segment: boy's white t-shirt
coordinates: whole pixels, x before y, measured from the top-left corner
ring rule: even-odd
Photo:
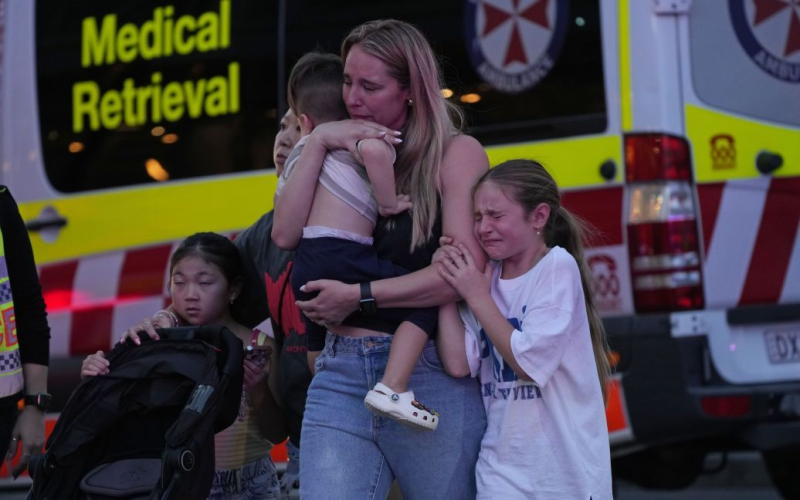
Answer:
[[[535,382],[522,381],[503,360],[471,312],[465,306],[461,311],[466,328],[467,352],[473,376],[479,376],[487,415],[487,427],[476,468],[478,499],[612,499],[609,442],[603,400],[594,358],[579,269],[573,257],[561,247],[554,247],[526,274],[510,280],[500,279],[501,263],[493,262],[491,295],[500,310],[515,329],[511,338],[511,346],[516,362]]]

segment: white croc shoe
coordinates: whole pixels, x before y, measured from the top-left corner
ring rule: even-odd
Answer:
[[[415,400],[413,391],[408,391],[401,393],[397,393],[387,386],[378,382],[373,389],[369,391],[364,401],[366,408],[376,415],[396,420],[402,424],[415,430],[426,431],[433,431],[438,427],[439,414]]]

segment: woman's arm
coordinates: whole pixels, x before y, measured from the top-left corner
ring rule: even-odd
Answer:
[[[451,238],[457,243],[465,245],[474,257],[476,265],[482,268],[485,261],[485,254],[473,234],[474,215],[471,189],[477,181],[488,169],[488,159],[483,148],[477,140],[469,136],[461,135],[452,139],[448,144],[440,174],[441,185],[443,233]],[[401,277],[372,282],[372,292],[379,307],[422,307],[439,305],[458,300],[458,293],[439,276],[434,267],[429,266],[421,270]]]
[[[443,233],[462,243],[473,253],[476,264],[484,265],[485,255],[473,235],[473,215],[471,191],[474,184],[488,169],[488,159],[480,143],[470,136],[462,135],[453,138],[448,145],[440,174],[441,186]],[[458,300],[459,296],[439,275],[434,267],[430,266],[401,277],[371,282],[371,291],[379,307],[404,307],[408,308],[436,306]],[[358,309],[360,297],[360,287],[329,280],[319,280],[308,283],[305,292],[320,292],[312,301],[298,301],[297,304],[309,318],[315,321],[325,320],[331,323],[339,323],[350,314]]]
[[[385,127],[369,122],[346,120],[339,122],[332,122],[320,125],[313,130],[291,174],[286,180],[281,192],[280,201],[276,201],[272,234],[272,239],[278,247],[287,250],[295,249],[302,236],[302,230],[309,216],[317,182],[324,158],[328,150],[347,149],[357,156],[357,142],[362,139],[383,137],[388,133],[395,133]]]

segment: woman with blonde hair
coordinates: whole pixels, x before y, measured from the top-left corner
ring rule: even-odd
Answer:
[[[455,301],[458,295],[429,264],[443,232],[468,247],[481,265],[485,255],[472,235],[471,186],[489,168],[486,154],[476,140],[461,133],[461,113],[441,95],[442,79],[436,58],[422,32],[407,23],[393,20],[371,21],[353,30],[342,43],[344,66],[343,98],[352,120],[322,124],[315,128],[282,192],[281,203],[276,206],[273,240],[286,249],[297,245],[308,217],[323,158],[328,150],[348,149],[358,158],[357,142],[368,137],[397,137],[395,171],[397,192],[410,195],[412,211],[379,220],[372,238],[380,256],[415,272],[405,276],[368,283],[347,284],[326,280],[307,283],[306,291],[319,293],[312,301],[298,303],[309,318],[329,327],[325,347],[315,363],[316,375],[309,390],[302,432],[301,491],[302,498],[384,498],[393,479],[397,479],[404,498],[471,498],[475,496],[475,465],[486,420],[476,380],[447,376],[432,338],[427,341],[408,381],[419,398],[434,408],[441,408],[441,422],[436,433],[423,434],[406,429],[393,420],[374,416],[364,408],[363,398],[385,374],[395,324],[387,324],[374,315],[377,308],[427,307]]]

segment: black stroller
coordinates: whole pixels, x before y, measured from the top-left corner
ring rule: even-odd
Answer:
[[[142,333],[142,346],[118,345],[108,355],[110,374],[85,380],[76,388],[62,412],[47,443],[45,453],[30,464],[29,469],[33,482],[28,498],[33,500],[102,499],[204,499],[208,496],[214,472],[214,434],[232,424],[236,418],[241,397],[243,370],[243,347],[241,341],[227,328],[220,326],[203,326],[160,330],[161,341],[152,341]]]

